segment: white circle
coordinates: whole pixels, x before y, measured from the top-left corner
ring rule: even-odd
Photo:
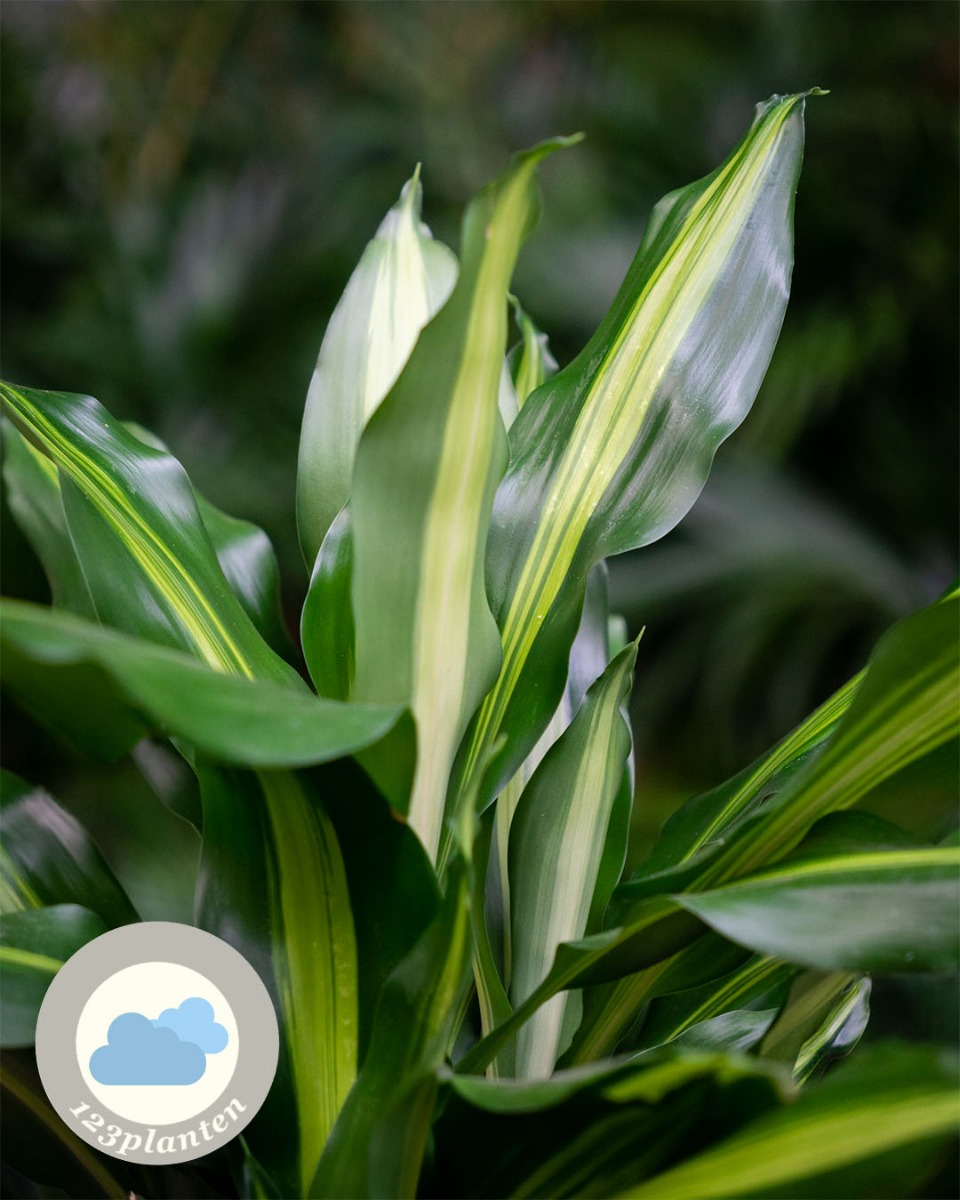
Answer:
[[[144,962],[119,970],[102,982],[90,996],[79,1018],[76,1036],[76,1051],[83,1080],[100,1102],[117,1114],[142,1124],[165,1125],[189,1119],[212,1105],[229,1085],[238,1061],[239,1035],[235,1015],[223,994],[206,976],[181,964],[168,962]],[[138,1013],[152,1021],[168,1009],[176,1009],[183,1001],[193,997],[203,998],[213,1006],[214,1020],[225,1028],[229,1039],[223,1051],[207,1054],[204,1074],[192,1084],[102,1084],[90,1072],[90,1060],[94,1052],[108,1043],[108,1029],[115,1018],[125,1013]]]

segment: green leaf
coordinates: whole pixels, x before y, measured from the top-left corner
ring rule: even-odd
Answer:
[[[387,980],[377,1012],[368,1056],[326,1147],[308,1195],[312,1197],[415,1195],[432,1119],[440,1069],[449,1051],[470,968],[470,875],[468,864],[458,855],[447,874],[447,888],[439,912],[408,955]]]
[[[227,583],[202,521],[190,483],[179,463],[165,452],[146,445],[90,397],[0,385],[0,393],[11,421],[57,467],[67,527],[98,615],[103,623],[191,653],[217,671],[302,685],[297,673],[268,648]]]
[[[0,814],[2,818],[3,844],[0,848],[0,913],[59,904],[76,904],[96,912],[107,929],[135,922],[140,918],[100,851],[81,824],[42,788],[33,786],[6,771],[0,771]]]
[[[95,616],[94,606],[71,541],[61,500],[58,473],[52,462],[26,440],[7,420],[2,425],[4,449],[3,473],[10,508],[18,524],[39,557],[50,585],[53,603],[57,607],[89,617]]]
[[[639,894],[649,876],[691,861],[698,854],[722,843],[743,819],[755,811],[769,796],[782,790],[793,775],[803,768],[824,745],[849,707],[863,676],[862,671],[841,688],[774,747],[738,775],[708,793],[690,800],[668,819],[650,855],[633,876],[637,886],[632,888],[629,881],[620,888],[619,895],[624,900]]]
[[[956,702],[958,599],[956,593],[895,625],[880,641],[855,696],[823,752],[811,759],[761,811],[732,835],[730,843],[700,866],[694,857],[680,887],[707,891],[786,855],[824,814],[851,807],[892,774],[955,736],[958,716]],[[702,926],[681,905],[682,896],[645,893],[617,913],[617,928],[560,946],[550,974],[505,1024],[483,1039],[463,1060],[460,1068],[471,1072],[484,1066],[537,1009],[561,989],[622,978],[659,963],[699,936]],[[623,1012],[623,990],[613,992],[608,1003],[618,1009],[614,1022],[610,1012],[595,1013],[593,1019],[608,1029],[631,1017]],[[952,957],[955,951],[944,947],[941,928],[936,946],[927,944],[923,953]],[[947,883],[927,881],[941,903],[946,902]],[[677,881],[669,869],[663,879]]]
[[[296,766],[327,761],[353,752],[383,736],[397,720],[399,710],[385,706],[337,703],[277,683],[236,677],[212,670],[192,657],[100,627],[76,617],[20,602],[4,601],[0,605],[0,644],[3,648],[2,673],[9,686],[42,719],[74,739],[80,747],[116,758],[153,729],[180,738],[219,761],[254,766]]]
[[[558,702],[563,683],[556,664],[564,662],[576,629],[588,570],[600,558],[645,544],[666,533],[690,508],[705,480],[715,450],[749,411],[774,347],[785,309],[792,259],[792,210],[802,151],[804,96],[794,95],[760,105],[752,128],[726,162],[707,178],[665,198],[656,206],[641,248],[608,315],[580,356],[528,399],[510,432],[510,468],[497,493],[488,549],[488,593],[502,636],[503,662],[499,677],[475,720],[458,775],[467,782],[502,734],[507,733],[489,771],[482,799],[496,794],[526,755]]]
[[[349,696],[355,670],[355,633],[351,594],[353,566],[353,545],[349,509],[343,509],[334,520],[317,555],[301,616],[301,645],[310,674],[319,695],[345,701]]]
[[[334,827],[319,798],[292,771],[230,772],[198,766],[204,810],[204,833],[197,902],[198,924],[235,945],[255,965],[273,992],[278,1006],[286,1052],[285,1063],[295,1104],[298,1151],[296,1186],[302,1195],[311,1180],[323,1146],[356,1075],[358,1047],[357,951],[345,869]]]
[[[680,990],[653,1000],[634,1049],[649,1049],[685,1037],[687,1044],[700,1044],[693,1035],[702,1038],[707,1024],[734,1016],[742,1017],[746,1014],[767,1013],[762,1028],[758,1026],[755,1041],[759,1041],[773,1021],[786,998],[792,978],[797,974],[797,968],[769,957],[755,956],[734,971],[720,979],[699,987]],[[731,1051],[749,1049],[747,1044],[721,1046],[719,1040],[712,1040],[712,1044]],[[711,1040],[718,1036],[717,1026],[710,1026]]]
[[[506,463],[505,441],[497,402],[506,338],[505,298],[518,250],[536,215],[535,169],[539,160],[565,142],[555,141],[516,157],[506,172],[471,203],[464,218],[461,275],[449,301],[423,330],[408,363],[363,432],[356,459],[351,506],[353,545],[352,597],[356,632],[356,674],[352,694],[360,700],[409,704],[417,726],[417,759],[409,805],[409,821],[432,856],[437,852],[451,763],[463,731],[499,667],[500,639],[486,600],[483,560],[494,490]],[[392,769],[373,754],[363,761],[378,776]]]
[[[847,972],[808,971],[794,980],[787,1002],[760,1045],[760,1055],[790,1064],[796,1079],[802,1083],[832,1057],[837,1057],[852,1048],[863,1032],[869,1017],[870,980]]]
[[[4,1159],[31,1178],[41,1178],[48,1184],[69,1189],[65,1194],[128,1200],[132,1190],[127,1175],[130,1166],[94,1150],[74,1134],[49,1104],[39,1078],[32,1052],[6,1050],[0,1058],[0,1085],[3,1091]]]
[[[793,1089],[783,1073],[767,1064],[725,1054],[670,1050],[628,1059],[606,1060],[536,1081],[491,1080],[457,1075],[451,1082],[451,1096],[436,1126],[437,1162],[427,1184],[426,1195],[562,1197],[609,1196],[644,1169],[651,1173],[702,1138],[701,1129],[734,1128],[782,1101]]]
[[[734,1196],[746,1200],[779,1196],[845,1196],[852,1192],[835,1190],[829,1183],[841,1169],[858,1165],[857,1188],[868,1187],[871,1160],[921,1141],[944,1140],[956,1131],[956,1062],[951,1054],[925,1047],[877,1046],[818,1086],[806,1090],[794,1106],[762,1117],[729,1139],[636,1186],[624,1189],[618,1196],[626,1199],[717,1200]]]
[[[0,1013],[3,1047],[32,1046],[35,1036],[37,1015],[50,982],[66,960],[84,945],[107,931],[107,926],[97,914],[75,904],[59,904],[0,914],[0,967],[3,979]]]
[[[510,301],[513,309],[515,322],[521,334],[521,341],[510,350],[507,359],[518,407],[522,408],[530,394],[556,373],[558,365],[549,349],[547,335],[540,331],[515,297],[511,296]]]
[[[510,885],[513,953],[511,995],[515,1006],[527,998],[547,974],[558,943],[577,939],[586,932],[605,841],[630,746],[630,734],[621,712],[629,691],[637,645],[632,644],[615,659],[589,692],[576,718],[548,752],[528,784],[517,807],[510,833]],[[522,1077],[549,1075],[562,1048],[560,1040],[568,998],[557,997],[542,1008],[518,1035],[516,1073]]]
[[[823,815],[854,807],[883,781],[958,735],[960,720],[957,697],[960,678],[960,601],[955,593],[894,625],[876,646],[861,684],[823,752],[792,778],[785,788],[768,803],[766,819],[752,823],[706,868],[697,885],[700,889],[752,871],[792,850]]]
[[[956,970],[960,965],[956,916],[960,902],[960,847],[852,854],[786,864],[711,891],[676,895],[677,902],[728,938],[762,953],[824,969],[876,971]]]
[[[366,248],[330,320],[308,392],[301,436],[297,488],[297,513],[301,544],[306,562],[312,568],[326,532],[349,498],[357,445],[364,426],[394,384],[414,346],[422,328],[448,299],[457,277],[457,259],[447,247],[435,240],[420,219],[422,192],[418,168]]]

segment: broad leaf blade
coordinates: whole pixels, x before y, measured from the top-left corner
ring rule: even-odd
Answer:
[[[308,567],[313,565],[326,532],[350,496],[355,453],[364,426],[391,388],[409,356],[421,330],[449,297],[457,276],[457,259],[447,247],[433,239],[428,228],[420,220],[422,193],[418,169],[365,250],[328,324],[308,393],[301,437],[297,486],[297,513],[301,544]]]
[[[758,389],[784,316],[792,258],[792,209],[801,156],[803,96],[789,96],[759,106],[754,126],[724,165],[706,179],[665,198],[655,209],[646,237],[608,316],[578,358],[530,397],[510,432],[511,466],[498,491],[488,551],[488,590],[502,636],[503,664],[498,681],[479,712],[462,764],[461,777],[468,781],[503,732],[509,734],[490,771],[484,795],[495,796],[532,745],[559,699],[563,681],[549,664],[563,661],[576,629],[587,571],[600,557],[639,546],[665,534],[688,510],[704,483],[715,449],[744,418]]]
[[[856,1060],[821,1084],[804,1092],[794,1106],[761,1118],[740,1133],[665,1172],[618,1194],[625,1200],[659,1200],[667,1195],[673,1200],[720,1200],[725,1197],[768,1198],[777,1196],[850,1195],[848,1190],[836,1190],[835,1175],[844,1169],[857,1165],[860,1188],[872,1174],[871,1161],[876,1159],[881,1172],[890,1172],[891,1164],[883,1159],[918,1142],[943,1141],[955,1131],[957,1118],[956,1065],[951,1054],[925,1047],[875,1046],[872,1055]]]
[[[62,904],[80,905],[98,914],[107,929],[139,921],[139,916],[96,845],[81,824],[40,787],[34,787],[4,770],[0,775],[0,815],[2,819],[3,845],[0,849],[0,912],[11,912]]]
[[[439,1071],[449,1050],[468,975],[470,959],[470,877],[468,864],[458,857],[447,875],[447,889],[439,912],[414,947],[387,980],[375,1021],[369,1054],[324,1152],[308,1195],[315,1197],[415,1195],[432,1119]]]
[[[172,456],[141,441],[90,397],[0,385],[0,390],[9,419],[56,465],[69,533],[99,618],[105,623],[194,654],[215,670],[300,685],[297,673],[268,648],[227,583],[197,509],[194,493],[181,466]]]
[[[97,914],[76,904],[58,904],[47,907],[27,909],[0,915],[0,969],[4,981],[0,1001],[0,1027],[3,1047],[31,1046],[34,1042],[37,1015],[50,983],[65,961],[85,944],[107,931],[107,926]]]
[[[470,204],[464,222],[461,274],[450,300],[424,329],[403,372],[364,430],[357,454],[351,503],[353,543],[352,595],[356,633],[356,675],[352,695],[362,700],[410,704],[417,727],[417,760],[409,806],[409,820],[432,856],[437,851],[452,758],[468,721],[498,672],[499,636],[488,606],[483,577],[484,549],[495,487],[505,465],[505,442],[497,402],[506,338],[505,296],[518,250],[536,215],[535,169],[538,161],[562,143],[554,141],[517,157],[505,173]],[[368,767],[378,775],[392,769],[372,756]]]
[[[275,682],[245,679],[214,671],[190,656],[94,625],[74,616],[15,601],[0,603],[3,677],[15,693],[45,721],[86,749],[117,757],[154,729],[182,739],[219,761],[254,766],[299,766],[332,760],[354,752],[384,736],[400,716],[396,708],[329,701]]]
[[[62,504],[58,474],[55,465],[26,439],[7,421],[2,422],[4,452],[3,474],[11,512],[41,561],[51,589],[53,605],[91,618],[95,615],[94,605],[71,541]]]
[[[960,847],[854,854],[802,861],[785,865],[710,891],[677,895],[676,901],[730,939],[762,953],[821,969],[874,971],[955,970],[960,966],[956,917],[960,902]]]
[[[637,646],[632,644],[615,659],[589,692],[576,718],[549,751],[527,785],[513,819],[510,838],[510,888],[513,950],[511,993],[515,1006],[527,998],[547,975],[558,943],[578,939],[586,932],[603,851],[631,740],[620,710],[628,695]],[[539,1011],[518,1036],[516,1068],[520,1077],[549,1075],[562,1048],[560,1042],[566,1004],[559,996]]]
[[[271,989],[278,1007],[285,1048],[283,1078],[294,1096],[298,1145],[294,1187],[302,1195],[311,1180],[323,1147],[356,1074],[358,1051],[358,981],[356,941],[345,869],[334,827],[319,798],[293,772],[263,771],[257,774],[198,767],[204,810],[203,852],[198,883],[197,923],[235,945],[253,962]],[[280,1173],[272,1157],[278,1154],[290,1180],[289,1150],[284,1161],[272,1121],[270,1143],[262,1153],[269,1167]]]

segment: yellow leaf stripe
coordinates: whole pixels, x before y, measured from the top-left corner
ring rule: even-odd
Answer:
[[[798,96],[780,103],[763,118],[757,131],[716,175],[691,208],[671,246],[654,270],[595,372],[569,442],[542,505],[542,516],[502,624],[503,664],[500,677],[481,708],[466,764],[467,778],[474,771],[496,737],[540,626],[561,589],[589,522],[643,426],[664,375],[719,276],[745,226],[751,210],[749,203],[763,182],[765,170],[776,153],[786,119],[802,98]]]
[[[0,391],[23,431],[38,444],[53,463],[68,476],[91,501],[141,568],[159,595],[164,598],[193,643],[200,657],[213,669],[253,678],[255,673],[197,581],[190,575],[172,550],[141,515],[115,480],[82,449],[65,437],[47,417],[16,388],[3,383]]]
[[[309,800],[293,772],[259,772],[276,853],[277,877],[272,880],[271,901],[284,935],[274,938],[274,965],[282,1005],[297,1102],[300,1140],[300,1178],[306,1193],[324,1145],[356,1075],[358,1047],[357,952],[345,870],[335,832],[324,810]]]

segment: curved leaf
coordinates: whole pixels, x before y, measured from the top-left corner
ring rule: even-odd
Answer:
[[[869,971],[956,970],[960,965],[960,949],[956,918],[960,903],[960,851],[960,847],[860,853],[802,861],[784,865],[710,891],[676,895],[675,901],[733,941],[768,955],[820,968]]]
[[[0,999],[0,1029],[3,1047],[30,1046],[34,1043],[37,1015],[50,983],[65,961],[85,944],[107,931],[107,926],[98,914],[75,904],[59,904],[41,908],[32,908],[0,915],[0,967],[3,983]]]
[[[14,692],[46,722],[77,741],[80,747],[117,757],[154,729],[181,738],[219,761],[254,766],[297,766],[327,761],[351,753],[385,735],[396,721],[400,710],[381,705],[345,704],[319,698],[274,682],[246,679],[211,670],[195,658],[94,625],[74,616],[15,601],[0,603],[0,643],[3,647],[2,675]]]
[[[356,449],[363,427],[394,384],[423,327],[448,299],[457,277],[457,259],[447,247],[433,239],[428,228],[420,220],[422,193],[418,168],[366,248],[330,320],[308,392],[301,436],[297,485],[297,515],[302,549],[308,566],[313,566],[326,532],[349,497]]]
[[[295,773],[283,771],[224,771],[197,764],[203,802],[203,849],[198,884],[197,923],[236,946],[256,967],[276,997],[286,1051],[282,1077],[294,1097],[298,1151],[294,1180],[299,1195],[305,1193],[325,1142],[356,1074],[358,1049],[358,990],[356,941],[345,869],[335,829],[321,801]],[[289,1181],[291,1152],[281,1153],[289,1132],[277,1144],[276,1121],[270,1121],[270,1143],[262,1150],[263,1133],[250,1142],[278,1176],[277,1157]],[[284,1085],[274,1087],[273,1105],[280,1105]]]
[[[529,398],[510,432],[510,468],[498,490],[488,548],[488,590],[502,636],[504,665],[477,718],[461,763],[461,779],[468,780],[503,732],[508,733],[486,780],[485,799],[496,794],[526,755],[559,699],[563,681],[555,666],[563,662],[576,629],[587,572],[599,558],[644,544],[666,533],[690,507],[704,483],[715,449],[747,415],[769,360],[785,310],[792,259],[792,209],[802,150],[804,96],[776,97],[758,108],[754,125],[727,161],[709,177],[665,198],[656,207],[641,248],[607,317],[579,357]]]
[[[95,609],[81,568],[71,542],[61,499],[57,468],[7,420],[2,420],[4,452],[3,473],[11,512],[39,558],[51,588],[53,605],[88,617],[95,617]]]
[[[433,856],[438,847],[451,763],[464,728],[499,669],[499,636],[488,606],[483,577],[484,549],[495,487],[506,463],[505,442],[497,401],[506,337],[505,297],[518,250],[536,215],[535,171],[538,161],[565,142],[555,140],[516,157],[506,172],[471,203],[464,219],[461,275],[449,301],[424,329],[404,370],[363,431],[356,459],[351,506],[353,545],[352,597],[356,632],[356,674],[352,695],[361,700],[409,704],[417,726],[417,759],[409,802],[409,821]],[[389,768],[372,755],[363,761],[376,776]]]
[[[56,465],[68,530],[98,615],[103,623],[191,653],[216,670],[300,686],[299,676],[266,645],[228,585],[199,514],[193,490],[180,464],[170,455],[141,441],[90,397],[0,385],[0,394],[12,423]]]
[[[139,916],[96,845],[81,824],[42,788],[33,786],[6,771],[0,771],[0,816],[2,820],[3,844],[0,848],[0,912],[10,912],[61,904],[80,905],[98,914],[107,929],[138,921]]]
[[[803,1093],[795,1105],[763,1117],[729,1139],[636,1186],[624,1189],[618,1196],[626,1199],[717,1200],[727,1197],[768,1198],[780,1195],[850,1195],[829,1183],[833,1173],[859,1163],[858,1187],[865,1187],[864,1168],[870,1176],[870,1161],[877,1158],[881,1173],[891,1169],[883,1160],[885,1153],[903,1149],[918,1141],[944,1140],[956,1131],[956,1062],[953,1055],[925,1047],[877,1046],[871,1054],[834,1073],[827,1081]]]

